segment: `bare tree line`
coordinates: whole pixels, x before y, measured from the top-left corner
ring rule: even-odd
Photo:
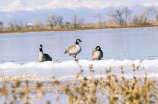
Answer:
[[[115,26],[119,25],[120,26],[128,26],[128,22],[130,18],[131,13],[132,11],[127,7],[125,7],[121,9],[111,10],[107,13],[106,14],[107,18],[108,16],[111,23],[111,20],[114,24],[115,22]],[[102,28],[102,27],[106,27],[107,22],[108,22],[110,21],[105,21],[101,20],[101,15],[102,14],[98,13],[94,16],[98,19],[97,26],[97,27]]]
[[[53,28],[56,27],[58,25],[57,29],[58,27],[58,29],[69,28],[71,27],[69,27],[70,23],[70,22],[64,21],[63,23],[63,17],[61,16],[57,16],[53,14],[49,15],[46,17],[46,22],[50,25],[51,29],[55,29]],[[77,28],[81,27],[82,23],[83,25],[84,19],[84,18],[76,16],[78,15],[73,15],[72,19],[71,17],[71,25],[73,25],[73,28]]]
[[[131,17],[132,10],[131,10],[127,7],[125,7],[121,9],[114,10],[114,11],[112,10],[108,13],[106,14],[111,18],[113,18],[111,19],[120,26],[130,26],[128,25],[135,26],[150,25],[150,17],[153,16],[154,16],[154,17],[156,21],[158,26],[158,7],[151,6],[153,7],[146,7],[144,11],[142,13],[136,14],[132,17],[134,18]]]
[[[107,12],[107,16],[109,16],[114,22],[118,23],[119,26],[128,26],[129,23],[128,22],[130,21],[130,17],[132,12],[128,7],[125,7],[121,9],[111,10],[108,14]]]
[[[45,27],[50,27],[50,29],[61,29],[66,28],[64,29],[71,28],[80,28],[82,25],[84,21],[84,18],[80,17],[76,15],[74,15],[71,17],[71,21],[70,22],[66,21],[63,21],[63,17],[61,16],[59,16],[52,14],[48,15],[46,17],[45,23],[47,24],[43,24],[41,20],[40,19],[36,19],[32,22],[34,23],[27,24],[23,24],[23,20],[21,19],[13,19],[9,21],[8,22],[10,29],[10,30],[14,31],[17,30],[21,31],[19,30],[28,30],[32,29],[33,31],[33,29],[37,30],[48,29]],[[0,21],[0,31],[1,31],[3,26],[3,22]]]
[[[136,14],[132,17],[131,14],[132,14],[132,10],[129,9],[129,7],[125,7],[120,9],[112,10],[110,10],[107,14],[106,12],[106,16],[107,16],[109,21],[106,21],[101,20],[101,15],[102,14],[98,13],[94,16],[97,17],[98,21],[97,23],[97,27],[104,27],[108,26],[107,23],[108,22],[116,23],[115,24],[115,26],[137,26],[150,25],[150,17],[153,16],[154,16],[155,20],[157,23],[158,26],[158,7],[151,6],[153,7],[146,7],[144,11],[142,13]],[[106,26],[105,23],[105,21],[106,22]]]
[[[98,20],[96,26],[97,28],[101,28],[105,27],[105,23],[106,25],[105,21],[104,21],[101,19],[101,15],[98,11],[98,14],[97,12],[95,16]]]
[[[149,24],[149,19],[152,14],[153,9],[151,7],[147,7],[149,8],[146,8],[144,12],[138,15],[135,15],[133,19],[133,21],[134,25],[139,26],[145,25],[149,25],[150,23]]]
[[[7,23],[9,24],[12,31],[17,30],[22,30],[23,22],[22,24],[22,19],[17,20],[15,19],[13,20],[11,20]]]
[[[125,7],[118,9],[114,10],[110,10],[109,12],[104,14],[107,18],[108,16],[108,20],[103,20],[101,19],[101,15],[99,12],[94,15],[97,19],[96,27],[98,28],[102,28],[110,26],[110,23],[114,23],[114,26],[136,26],[151,25],[150,22],[150,17],[153,16],[155,20],[157,25],[158,25],[158,7],[151,6],[153,7],[146,7],[142,13],[136,14],[132,16],[132,11],[129,7]],[[81,28],[84,24],[84,18],[82,17],[76,16],[78,15],[73,15],[70,19],[70,21],[64,21],[64,17],[62,16],[57,15],[53,14],[49,14],[51,15],[47,15],[45,20],[45,24],[40,20],[39,19],[35,19],[32,24],[24,24],[22,19],[13,19],[9,21],[8,20],[9,27],[10,25],[10,30],[14,31],[17,30],[19,31],[24,30],[28,30],[33,29],[37,30],[48,29],[54,30],[52,29],[60,29],[77,28]],[[4,25],[2,21],[0,21],[0,31],[2,31]]]
[[[158,26],[158,7],[151,7],[155,16],[155,20],[156,20]]]
[[[3,26],[3,22],[0,21],[0,31],[2,31]]]

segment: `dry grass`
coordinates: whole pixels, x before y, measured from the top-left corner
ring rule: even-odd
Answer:
[[[104,103],[111,104],[158,104],[158,81],[151,79],[149,79],[145,73],[145,78],[139,78],[139,79],[134,76],[132,80],[126,80],[124,76],[124,67],[120,65],[120,69],[122,73],[122,75],[121,80],[118,76],[111,73],[112,69],[113,68],[108,68],[110,69],[106,70],[104,75],[103,75],[98,79],[94,79],[93,75],[95,72],[92,65],[89,66],[90,72],[93,76],[89,79],[83,75],[83,72],[82,67],[79,62],[78,60],[75,60],[80,68],[81,68],[80,72],[76,73],[76,80],[74,80],[60,81],[55,78],[53,81],[43,81],[33,82],[26,80],[22,80],[21,78],[17,78],[13,80],[9,79],[6,80],[4,74],[3,77],[3,82],[1,87],[0,88],[0,97],[5,97],[5,102],[9,101],[10,104],[16,104],[19,98],[23,104],[29,104],[33,101],[35,97],[31,97],[32,93],[36,93],[38,98],[41,99],[41,104],[44,95],[43,93],[47,91],[52,92],[53,92],[53,95],[56,95],[56,102],[59,103],[59,100],[60,94],[64,94],[67,96],[69,104],[106,104]],[[132,64],[133,68],[133,75],[135,75],[134,73],[139,70],[140,65],[136,67],[134,64]],[[50,104],[49,100],[48,102],[47,100],[46,104]],[[141,65],[142,61],[140,61]],[[83,79],[78,79],[81,78]]]
[[[87,27],[81,28],[77,28],[63,29],[53,29],[55,30],[48,29],[34,30],[26,30],[16,31],[18,30],[13,31],[7,30],[9,31],[5,30],[7,31],[0,31],[0,34],[17,33],[22,33],[37,32],[51,32],[66,31],[70,31],[85,30],[96,30],[100,29],[98,30],[103,29],[117,29],[132,28],[141,28],[154,27],[158,27],[158,25],[148,25],[144,26],[127,26],[119,27],[115,26],[100,28],[91,27],[89,28],[90,27],[85,28]]]

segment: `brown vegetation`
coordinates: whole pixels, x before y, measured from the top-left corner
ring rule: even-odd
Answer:
[[[0,21],[0,33],[15,33],[32,32],[51,31],[67,31],[80,30],[95,29],[99,29],[126,28],[133,28],[133,27],[137,28],[138,26],[141,27],[154,27],[158,25],[158,7],[157,7],[151,6],[153,7],[146,7],[142,13],[136,14],[135,13],[133,17],[132,11],[128,7],[124,7],[119,9],[108,11],[110,12],[103,14],[106,15],[106,19],[103,20],[101,17],[103,15],[99,13],[99,12],[93,15],[99,20],[95,23],[84,23],[84,18],[76,15],[73,15],[69,21],[64,20],[64,17],[53,14],[51,14],[47,16],[46,17],[45,23],[38,19],[34,20],[34,22],[32,23],[26,23],[24,24],[22,19],[13,19],[9,21],[8,22],[9,27],[4,27],[3,25],[3,21]],[[151,17],[152,15],[152,19]]]
[[[3,102],[8,102],[11,104],[16,104],[17,102],[21,102],[24,104],[29,104],[33,101],[35,97],[31,97],[32,93],[36,93],[38,98],[41,99],[41,104],[44,94],[44,92],[55,92],[51,94],[52,96],[56,95],[56,102],[59,103],[59,100],[60,94],[64,94],[68,97],[68,102],[66,103],[72,104],[76,103],[77,104],[106,104],[104,103],[113,104],[118,104],[116,103],[124,104],[128,103],[129,104],[143,104],[141,103],[147,104],[154,103],[152,104],[157,104],[158,102],[158,81],[153,79],[149,79],[147,76],[146,72],[144,72],[144,78],[137,78],[136,79],[135,74],[139,69],[142,62],[143,61],[140,61],[140,65],[137,66],[133,64],[131,65],[133,68],[133,79],[125,79],[124,74],[124,68],[125,67],[121,66],[120,67],[122,73],[122,77],[118,77],[117,75],[111,73],[112,71],[112,67],[107,70],[106,70],[104,75],[100,75],[100,78],[94,78],[93,75],[95,72],[92,65],[89,66],[90,72],[92,74],[91,78],[87,78],[83,73],[84,71],[81,69],[81,71],[77,73],[76,74],[76,80],[62,81],[56,79],[56,78],[51,81],[47,81],[45,80],[44,82],[40,81],[36,82],[30,82],[27,80],[23,80],[19,78],[13,79],[6,79],[4,75],[4,73],[2,77],[3,81],[1,88],[0,86],[0,97],[5,97],[5,101]],[[75,60],[79,67],[82,68],[78,60]],[[50,101],[48,101],[47,104],[50,104]],[[24,77],[28,78],[26,74]],[[78,79],[81,78],[82,76],[82,79]]]
[[[92,30],[107,29],[117,29],[132,28],[141,28],[154,27],[158,27],[158,25],[147,25],[145,26],[131,26],[117,27],[114,26],[101,28],[89,27],[85,28],[87,27],[81,28],[74,28],[60,29],[56,29],[50,30],[52,29],[47,29],[33,30],[29,30],[17,31],[19,30],[11,31],[0,31],[0,34],[17,33],[21,33],[36,32],[50,32],[65,31],[71,31],[86,30]]]

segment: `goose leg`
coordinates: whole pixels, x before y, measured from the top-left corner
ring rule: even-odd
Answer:
[[[75,58],[76,58],[77,55],[72,56]]]

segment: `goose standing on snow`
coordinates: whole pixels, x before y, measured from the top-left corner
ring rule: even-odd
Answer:
[[[93,56],[91,56],[93,60],[101,60],[99,59],[103,58],[103,53],[100,47],[101,46],[97,46],[95,49],[94,51],[93,49],[92,55]]]
[[[39,52],[40,50],[38,57],[38,61],[41,62],[48,61],[52,61],[52,58],[47,54],[43,53],[42,47],[43,49],[42,44],[40,44]]]
[[[74,57],[75,59],[77,55],[77,54],[81,52],[82,49],[80,45],[79,46],[79,42],[83,42],[79,39],[77,39],[75,45],[70,46],[69,48],[65,50],[65,53],[68,53],[69,55]]]

